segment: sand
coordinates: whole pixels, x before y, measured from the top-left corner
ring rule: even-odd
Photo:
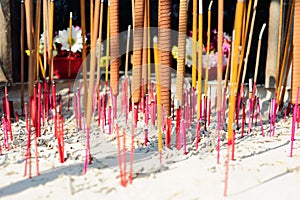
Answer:
[[[3,150],[0,156],[0,199],[140,199],[223,199],[227,151],[226,138],[226,133],[222,131],[221,151],[220,164],[217,164],[216,139],[216,122],[214,114],[207,132],[202,132],[202,139],[196,152],[194,143],[195,125],[187,133],[187,154],[172,148],[164,148],[162,155],[163,161],[160,165],[157,149],[157,140],[155,127],[151,127],[149,131],[150,142],[148,146],[143,146],[143,124],[140,124],[135,134],[135,146],[133,172],[133,182],[125,188],[120,184],[120,175],[117,157],[117,144],[115,134],[109,135],[104,133],[94,123],[91,133],[91,151],[93,158],[93,163],[89,165],[87,173],[83,176],[83,165],[85,157],[85,134],[77,129],[72,111],[65,113],[67,123],[65,125],[65,155],[66,161],[60,164],[57,149],[57,143],[49,127],[45,127],[41,137],[38,141],[39,161],[39,167],[40,175],[36,177],[35,157],[32,161],[32,178],[24,177],[26,141],[25,123],[22,117],[18,123],[13,124],[14,140],[9,151]],[[264,128],[266,136],[262,138],[260,126],[255,126],[252,132],[241,139],[239,132],[237,136],[235,154],[235,160],[230,161],[227,199],[298,199],[298,191],[300,184],[300,142],[299,129],[297,130],[294,145],[294,157],[289,157],[290,150],[291,114],[284,123],[283,117],[278,117],[275,134],[272,138],[268,135],[270,127],[267,120],[264,121]],[[130,129],[126,129],[127,146],[127,176],[129,172]],[[18,87],[10,88],[10,99],[18,98]],[[67,94],[63,84],[59,89],[62,94]],[[0,135],[2,145],[3,132],[1,130]],[[17,102],[14,108],[18,109]]]

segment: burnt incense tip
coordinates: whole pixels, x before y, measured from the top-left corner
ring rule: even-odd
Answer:
[[[24,0],[21,0],[21,4],[25,3],[24,2]]]

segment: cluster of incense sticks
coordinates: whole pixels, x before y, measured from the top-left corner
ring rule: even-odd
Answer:
[[[211,122],[212,96],[208,81],[209,69],[211,30],[213,0],[209,3],[207,15],[207,35],[205,72],[202,76],[203,32],[203,0],[193,0],[192,37],[193,41],[192,52],[192,87],[185,87],[185,63],[188,1],[181,0],[179,9],[178,50],[176,90],[175,98],[171,99],[170,67],[171,63],[169,48],[171,41],[171,33],[161,29],[171,29],[171,19],[170,14],[172,0],[159,0],[159,7],[158,38],[153,38],[153,47],[155,67],[155,80],[151,80],[150,21],[150,0],[132,0],[132,26],[134,30],[133,35],[133,58],[132,79],[128,77],[129,48],[130,44],[130,25],[128,29],[126,52],[125,76],[120,84],[122,88],[121,107],[121,114],[125,117],[124,128],[118,122],[118,116],[119,72],[120,61],[119,56],[119,0],[108,0],[107,5],[105,88],[103,93],[100,89],[100,67],[102,36],[104,0],[90,0],[90,8],[91,52],[98,48],[98,61],[95,53],[91,55],[89,75],[87,71],[87,63],[83,61],[83,80],[74,92],[74,115],[78,129],[83,130],[86,137],[86,150],[84,166],[84,174],[92,160],[90,148],[91,125],[96,114],[97,122],[103,133],[116,134],[118,145],[118,158],[120,170],[121,185],[125,187],[127,183],[126,166],[126,133],[127,127],[131,128],[129,180],[130,184],[133,178],[134,142],[135,133],[142,113],[144,123],[144,146],[149,144],[148,134],[150,125],[157,126],[158,150],[162,159],[163,143],[167,148],[171,147],[171,140],[172,120],[176,120],[175,137],[175,146],[178,150],[183,149],[184,154],[188,153],[186,133],[189,128],[195,135],[195,147],[197,151],[201,136],[201,128],[208,132]],[[238,0],[236,6],[236,16],[232,44],[226,69],[225,79],[222,86],[223,55],[222,51],[223,43],[223,14],[224,0],[218,0],[218,77],[216,110],[217,122],[217,163],[220,163],[220,130],[228,128],[228,148],[226,165],[225,186],[224,196],[227,194],[229,166],[229,161],[235,158],[235,135],[240,133],[242,138],[246,131],[246,121],[248,121],[248,127],[247,134],[251,133],[259,118],[262,136],[265,136],[263,125],[260,100],[257,94],[256,82],[258,71],[262,38],[266,24],[262,26],[259,37],[254,78],[249,81],[249,94],[246,94],[244,86],[252,40],[258,0]],[[26,127],[28,135],[26,157],[25,176],[29,167],[29,177],[31,177],[31,141],[35,141],[37,170],[38,175],[38,155],[36,139],[41,136],[41,127],[49,124],[51,118],[53,123],[53,131],[58,143],[58,150],[60,162],[64,162],[64,118],[62,114],[62,99],[56,93],[56,86],[53,80],[53,29],[54,0],[43,0],[43,27],[45,35],[44,48],[49,52],[44,54],[44,68],[40,65],[39,46],[41,0],[37,1],[35,26],[33,22],[33,5],[31,0],[21,1],[21,20],[24,21],[24,8],[26,13],[26,25],[28,47],[30,52],[29,66],[29,105],[24,105],[24,58],[21,59],[21,107],[25,111]],[[277,73],[276,91],[275,98],[271,98],[269,111],[270,129],[270,137],[275,135],[277,110],[282,104],[285,89],[281,90],[282,83],[286,86],[287,76],[292,57],[287,53],[292,50],[289,33],[291,29],[294,3],[288,9],[286,23],[287,29],[282,36],[280,31],[278,50]],[[4,132],[4,149],[9,149],[9,140],[13,141],[9,101],[6,87],[3,102],[5,114],[2,118],[2,128]],[[293,116],[290,157],[292,155],[296,125],[299,121],[298,97],[299,93],[298,89],[296,103],[293,110]],[[82,42],[84,47],[86,42],[85,5],[85,0],[80,0],[81,14]],[[71,104],[71,88],[70,74],[71,62],[68,64],[68,110]],[[72,46],[72,13],[70,13],[69,25],[70,29],[69,42],[70,51]],[[24,26],[21,22],[21,51],[24,51]],[[40,67],[43,75],[44,82],[38,82]],[[82,49],[82,60],[86,59],[86,48]],[[46,79],[46,69],[48,63],[49,69],[49,79]],[[285,45],[281,56],[281,43]],[[228,107],[228,122],[226,118],[226,111]],[[196,123],[196,130],[192,129],[194,123]],[[281,1],[281,19],[283,6]],[[282,37],[287,39],[282,43]],[[146,69],[139,67],[147,65]],[[137,30],[144,28],[144,32]],[[281,65],[288,68],[281,69]],[[109,83],[109,69],[111,74]],[[132,118],[130,122],[130,111]]]

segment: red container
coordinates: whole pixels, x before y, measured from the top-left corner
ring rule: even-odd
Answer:
[[[75,79],[80,68],[82,63],[82,58],[78,58],[70,57],[72,58],[62,57],[54,57],[53,60],[53,73],[55,77],[55,78],[60,79],[69,79],[67,78]],[[70,77],[68,77],[68,74],[69,60],[71,60],[70,71]]]

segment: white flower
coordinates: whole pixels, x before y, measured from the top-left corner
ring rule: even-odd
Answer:
[[[45,33],[42,33],[40,38],[39,51],[40,54],[44,54],[45,40]],[[53,45],[53,51],[52,56],[55,57],[58,53],[56,49],[56,47],[54,43]],[[48,48],[47,46],[46,49]]]
[[[75,28],[73,25],[72,28],[72,42],[71,51],[75,53],[78,51],[81,52],[82,48],[83,48],[82,39],[82,32],[80,28]],[[62,48],[60,49],[68,51],[70,50],[69,41],[70,29],[68,28],[65,30],[59,31],[59,35],[54,38],[54,42],[62,44]]]

